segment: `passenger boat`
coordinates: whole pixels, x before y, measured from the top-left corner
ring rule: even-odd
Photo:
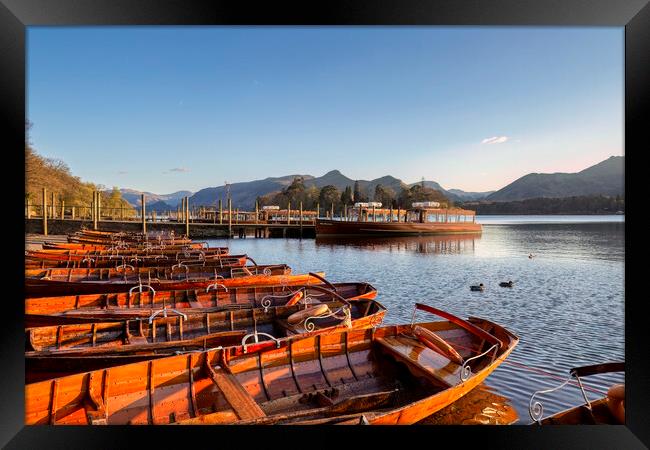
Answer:
[[[68,295],[94,293],[125,292],[144,289],[163,290],[177,290],[226,287],[281,284],[306,284],[319,283],[318,279],[308,274],[292,274],[289,266],[283,264],[279,265],[260,265],[252,268],[242,267],[224,269],[187,266],[176,269],[169,267],[147,267],[115,269],[25,269],[25,297],[40,297],[48,295]]]
[[[570,369],[570,377],[562,384],[556,388],[538,391],[532,395],[529,404],[529,414],[534,424],[547,425],[612,424],[625,424],[624,389],[623,385],[615,385],[608,391],[608,396],[593,400],[589,400],[580,377],[616,372],[625,372],[625,362],[613,362],[579,367]],[[543,405],[538,401],[533,400],[540,394],[556,391],[568,384],[572,379],[576,380],[583,396],[585,403],[543,418]]]
[[[350,302],[328,290],[328,295],[322,300],[310,299],[307,303],[284,306],[259,307],[208,313],[198,313],[186,315],[180,310],[168,308],[155,311],[147,318],[115,322],[105,322],[32,328],[26,330],[26,382],[29,383],[66,375],[193,351],[203,351],[220,346],[245,345],[249,340],[261,337],[272,338],[268,343],[278,342],[288,337],[306,333],[321,333],[344,328],[363,328],[381,325],[386,309],[374,300],[356,300]]]
[[[312,273],[311,275],[318,280],[318,284],[277,285],[224,288],[220,286],[216,289],[198,289],[174,291],[153,291],[149,290],[118,293],[111,293],[29,298],[25,300],[25,328],[78,323],[85,323],[142,318],[148,318],[157,311],[166,308],[171,308],[187,315],[233,309],[276,306],[283,306],[295,299],[299,293],[303,301],[317,300],[322,302],[331,300],[337,295],[347,300],[376,299],[377,289],[367,283],[331,283]]]
[[[475,222],[475,211],[453,208],[440,208],[439,202],[414,202],[412,208],[407,210],[381,209],[381,203],[356,203],[347,217],[336,219],[316,219],[315,230],[317,237],[328,236],[400,236],[459,233],[482,233],[482,225]]]
[[[447,320],[355,330],[344,330],[277,341],[228,347],[134,363],[28,384],[25,388],[25,424],[299,424],[412,424],[450,404],[472,390],[506,359],[518,342],[518,338],[503,327],[485,319],[471,318],[465,320],[426,305],[416,304],[416,308],[440,315]],[[459,361],[449,350],[459,353]]]

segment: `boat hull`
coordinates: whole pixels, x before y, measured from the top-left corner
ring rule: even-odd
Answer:
[[[423,223],[401,222],[371,222],[339,221],[335,220],[317,219],[315,227],[316,236],[415,236],[422,235],[482,233],[482,224],[465,222],[466,223]]]

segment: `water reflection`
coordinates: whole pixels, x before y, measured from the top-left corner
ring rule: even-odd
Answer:
[[[481,239],[481,234],[456,234],[452,235],[421,236],[403,237],[317,237],[315,241],[316,246],[329,247],[346,246],[374,250],[405,251],[429,254],[472,254],[475,250],[476,242]]]
[[[495,390],[484,384],[481,384],[464,396],[450,405],[430,416],[418,422],[418,424],[435,425],[508,425],[518,422],[519,416],[516,410],[507,397],[497,394]]]

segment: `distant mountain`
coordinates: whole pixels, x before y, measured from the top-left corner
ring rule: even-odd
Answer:
[[[230,190],[233,206],[246,209],[254,208],[256,197],[280,191],[290,185],[294,178],[299,176],[303,178],[306,187],[315,186],[319,189],[327,185],[334,185],[342,192],[347,186],[354,187],[355,180],[347,177],[337,170],[333,170],[320,177],[315,177],[311,175],[291,175],[280,177],[270,177],[263,180],[257,180],[248,182],[234,183],[230,185]],[[224,200],[227,198],[225,186],[201,189],[190,198],[190,204],[205,205],[215,205],[220,198]],[[359,187],[369,195],[373,195],[376,185],[381,184],[385,187],[390,187],[398,195],[402,187],[407,187],[402,181],[391,176],[386,176],[372,180],[359,180]]]
[[[485,201],[510,201],[534,198],[561,198],[575,196],[602,195],[616,196],[624,194],[624,156],[611,156],[611,157],[595,165],[576,173],[554,173],[550,174],[534,173],[528,174],[499,190],[485,197]]]
[[[151,213],[153,210],[157,213],[161,213],[171,211],[176,211],[176,206],[172,206],[169,204],[161,200],[151,203],[146,202],[146,214]]]
[[[162,194],[164,195],[124,188],[120,190],[122,197],[134,206],[139,207],[141,203],[141,194],[145,193],[145,201],[148,208],[153,204],[157,202],[162,201],[168,205],[169,209],[175,209],[180,204],[183,197],[192,195],[192,191],[178,191],[171,194]]]
[[[446,197],[455,202],[473,201],[477,200],[482,199],[494,192],[495,191],[483,192],[466,192],[459,189],[452,189],[446,190],[438,183],[434,181],[426,181],[425,179],[424,183],[425,187],[431,188],[439,191],[443,193]],[[411,183],[409,187],[419,184],[422,182],[415,182],[417,183]]]
[[[451,189],[447,191],[447,192],[450,197],[454,197],[453,199],[456,201],[474,201],[482,199],[497,191],[477,192],[469,192],[463,191],[459,189]]]

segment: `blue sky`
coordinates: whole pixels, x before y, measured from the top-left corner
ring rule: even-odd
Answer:
[[[410,183],[423,178],[438,181],[443,187],[475,191],[497,190],[529,172],[575,172],[623,151],[624,71],[624,28],[480,27],[28,27],[27,81],[28,117],[33,123],[31,140],[39,154],[64,160],[82,180],[164,194],[183,189],[194,191],[210,186],[297,173],[319,176],[334,168],[354,179],[371,179],[390,174]]]

